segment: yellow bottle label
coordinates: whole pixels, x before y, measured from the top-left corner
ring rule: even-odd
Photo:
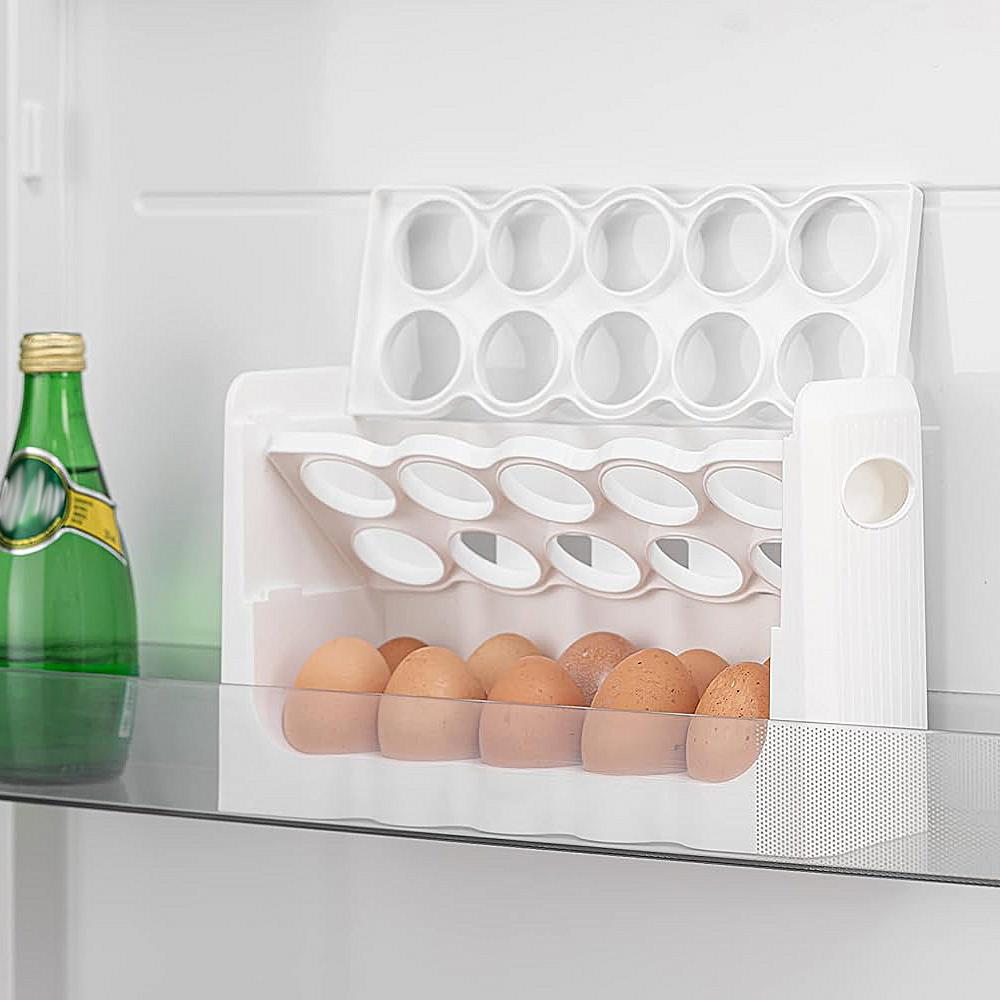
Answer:
[[[123,562],[127,561],[113,501],[109,497],[75,483],[59,460],[49,453],[35,448],[25,448],[13,454],[0,490],[0,549],[16,554],[29,554],[50,545],[65,533],[73,533],[97,543]]]

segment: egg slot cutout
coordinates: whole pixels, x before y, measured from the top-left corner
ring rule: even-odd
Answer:
[[[535,517],[558,523],[578,523],[586,520],[592,516],[596,508],[594,499],[584,485],[567,473],[546,465],[525,462],[505,467],[499,474],[498,481],[501,490],[511,503]]]
[[[729,781],[743,774],[756,762],[764,743],[769,712],[770,671],[758,662],[741,662],[726,668],[711,682],[701,698],[687,735],[687,766],[690,777],[703,781],[715,783]]]
[[[378,751],[377,722],[380,695],[389,679],[389,670],[381,652],[361,638],[343,637],[323,644],[310,655],[296,677],[294,689],[287,692],[283,712],[283,731],[288,744],[300,752],[310,754],[340,754]]]
[[[378,738],[383,756],[403,760],[455,760],[479,757],[479,721],[485,689],[457,654],[442,647],[426,646],[413,651],[398,666],[389,679],[378,709]]]
[[[493,686],[480,720],[480,754],[484,763],[494,766],[513,768],[545,768],[569,766],[579,764],[585,701],[584,696],[565,670],[550,658],[534,655],[521,658],[501,675]]]
[[[680,536],[670,536],[657,539],[648,547],[647,555],[652,568],[663,578],[678,588],[699,596],[716,597],[726,597],[737,593],[744,585],[743,573],[738,563],[726,552],[703,539]]]
[[[315,459],[304,464],[300,473],[301,482],[315,498],[326,506],[347,516],[364,519],[389,517],[397,509],[396,496],[390,487],[374,472],[349,462],[337,459]]]
[[[546,552],[553,566],[567,578],[580,585],[602,593],[623,593],[638,586],[642,578],[642,570],[632,557],[622,549],[605,539],[587,534],[570,532],[560,534],[549,540],[546,546]]]
[[[700,511],[698,500],[688,487],[673,477],[653,468],[635,465],[618,465],[607,470],[601,477],[600,485],[606,499],[619,509],[637,520],[650,524],[665,526],[682,526],[696,519]]]
[[[610,672],[598,690],[591,707],[602,710],[587,712],[582,739],[582,758],[584,770],[617,775],[644,775],[682,772],[685,768],[685,750],[689,720],[686,715],[693,712],[698,702],[697,688],[689,671],[677,657],[665,650],[653,648],[634,652]]]
[[[783,497],[783,483],[778,477],[753,467],[729,466],[712,471],[706,478],[704,483],[705,491],[714,506],[736,520],[755,527],[779,531],[782,525]]]
[[[408,463],[400,469],[398,478],[402,490],[413,502],[435,514],[451,519],[473,521],[488,517],[494,511],[494,500],[487,487],[467,471],[442,462],[418,461]]]
[[[523,590],[535,586],[542,577],[542,569],[538,561],[528,549],[509,538],[487,531],[464,530],[452,537],[449,547],[453,558],[459,567],[478,580],[495,587],[512,590]]]
[[[472,214],[465,205],[452,199],[435,198],[416,205],[400,225],[396,239],[396,260],[400,275],[411,288],[424,293],[440,293],[456,287],[468,276],[474,265],[477,247],[476,225]]]

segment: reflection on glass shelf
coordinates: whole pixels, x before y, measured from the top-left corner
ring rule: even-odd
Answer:
[[[581,851],[1000,885],[1000,697],[933,694],[930,732],[749,720],[737,720],[249,687],[194,680],[217,673],[218,651],[186,647],[146,646],[141,680],[9,670],[0,675],[0,798],[8,800]],[[53,722],[46,730],[28,724],[46,707]]]

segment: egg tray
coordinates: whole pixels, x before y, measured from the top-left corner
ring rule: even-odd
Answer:
[[[920,832],[920,760],[890,757],[893,732],[836,725],[920,727],[926,723],[920,415],[912,385],[901,376],[815,382],[799,394],[790,431],[692,427],[650,428],[560,424],[361,419],[347,413],[350,370],[331,368],[247,374],[235,383],[226,404],[222,677],[232,692],[220,705],[220,808],[233,812],[440,829],[459,827],[498,836],[554,836],[613,843],[683,844],[697,850],[812,857],[839,853]],[[631,778],[590,774],[578,768],[510,772],[474,761],[421,764],[369,756],[302,755],[285,742],[282,725],[284,695],[310,651],[337,634],[375,640],[408,633],[466,656],[482,638],[501,630],[519,631],[551,651],[594,628],[611,628],[644,645],[711,646],[728,659],[764,659],[770,631],[772,715],[834,724],[791,726],[788,739],[776,740],[782,726],[769,722],[764,754],[746,775],[715,787],[678,774]],[[709,543],[740,568],[740,584],[724,593],[697,593],[708,573],[668,580],[648,558],[658,538]],[[566,533],[601,538],[640,568],[638,581],[594,543],[576,550],[575,578],[548,560],[553,540]],[[734,466],[781,486],[780,518],[764,492],[744,491],[742,507],[709,484]],[[656,517],[608,486],[608,476],[626,464],[653,473],[662,487],[647,494]],[[781,574],[769,583],[751,561],[750,552],[787,541]],[[395,531],[382,553],[395,559],[371,569],[371,550],[356,541],[368,529]],[[414,578],[411,539],[433,554],[433,573]],[[497,575],[521,567],[508,542],[529,553],[531,579]],[[542,480],[515,476],[513,489],[503,473],[520,465],[544,470]],[[412,482],[406,470],[429,462],[446,471]],[[481,559],[463,566],[455,558],[456,537]],[[841,819],[826,822],[834,790]],[[658,525],[667,507],[684,523]],[[850,742],[854,732],[874,734],[871,744]],[[333,477],[309,469],[333,462]]]
[[[735,601],[755,593],[778,593],[781,573],[781,519],[780,442],[775,440],[722,440],[700,451],[687,451],[650,438],[622,437],[595,448],[582,448],[557,438],[513,436],[487,448],[442,434],[420,434],[387,446],[360,436],[356,429],[346,433],[291,433],[275,436],[268,448],[270,458],[324,533],[357,570],[365,585],[380,589],[443,589],[461,581],[473,581],[501,591],[531,594],[553,586],[574,586],[603,596],[634,597],[653,589],[673,589],[705,601]]]
[[[302,753],[287,745],[281,732],[283,689],[231,689],[221,704],[220,809],[247,814],[293,817],[327,823],[371,823],[405,829],[472,832],[490,837],[576,840],[605,845],[647,845],[651,850],[688,849],[749,857],[834,859],[878,845],[899,844],[927,829],[926,748],[922,734],[908,730],[880,730],[768,721],[760,757],[743,773],[720,784],[697,780],[682,772],[639,776],[590,773],[577,766],[519,769],[490,766],[479,760],[401,761],[370,753],[330,755]],[[731,749],[741,743],[748,720],[717,720],[740,730],[724,744]],[[535,708],[537,712],[567,713],[566,708]],[[370,694],[338,697],[369,700]],[[854,863],[866,868],[863,853]]]
[[[644,643],[678,649],[704,644],[728,658],[772,659],[772,704],[781,718],[874,725],[924,726],[926,711],[920,413],[911,383],[900,377],[813,382],[799,397],[791,434],[674,428],[620,434],[616,427],[361,421],[346,414],[347,368],[250,374],[234,386],[228,405],[223,646],[224,677],[232,682],[288,685],[309,651],[335,634],[416,635],[466,654],[493,631],[523,631],[554,649],[575,629],[611,628]],[[345,603],[350,595],[353,613],[339,634],[322,602]]]
[[[349,410],[353,415],[516,417],[710,423],[737,422],[786,427],[799,389],[810,380],[860,375],[907,375],[922,193],[910,184],[819,187],[787,201],[758,187],[734,185],[712,189],[692,199],[656,188],[635,186],[575,197],[550,187],[529,187],[486,199],[449,187],[379,189],[372,197],[351,375]]]

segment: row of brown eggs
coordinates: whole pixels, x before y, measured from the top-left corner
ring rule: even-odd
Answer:
[[[742,773],[756,758],[764,732],[759,721],[769,714],[769,674],[767,664],[745,663],[731,665],[710,650],[695,649],[676,655],[659,648],[639,649],[615,632],[593,632],[573,642],[557,660],[544,656],[531,640],[510,632],[486,639],[466,661],[450,650],[409,637],[397,637],[377,648],[353,636],[335,639],[316,649],[300,670],[285,705],[284,728],[289,744],[306,753],[381,752],[384,756],[408,760],[437,760],[481,757],[485,763],[505,767],[551,767],[582,763],[586,770],[614,774],[652,774],[686,770],[701,780],[722,781]],[[381,699],[349,697],[360,692],[385,695]],[[610,711],[579,712],[586,706]]]

